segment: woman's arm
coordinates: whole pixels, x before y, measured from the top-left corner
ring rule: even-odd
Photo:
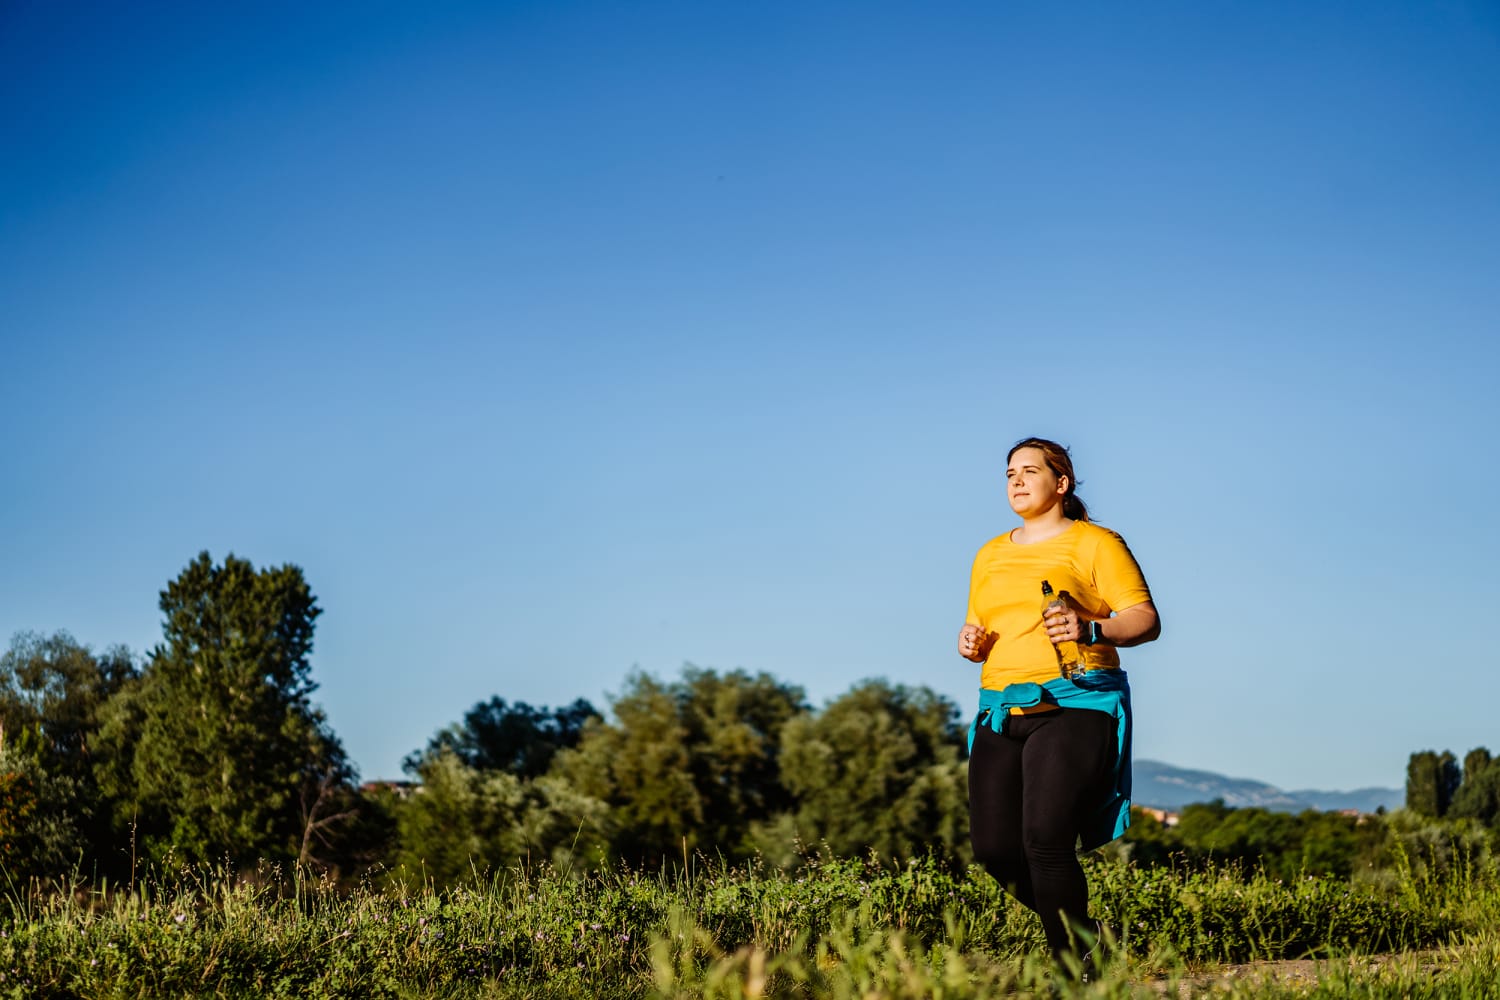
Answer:
[[[1160,635],[1160,621],[1153,602],[1146,601],[1116,612],[1114,617],[1096,619],[1102,642],[1118,647],[1129,647],[1152,641]],[[1044,619],[1048,638],[1055,644],[1065,641],[1085,642],[1089,619],[1069,596],[1070,600],[1051,609]]]
[[[1102,638],[1111,645],[1118,647],[1128,647],[1143,644],[1157,639],[1161,633],[1160,619],[1153,602],[1147,601],[1116,612],[1115,617],[1098,619],[1098,630]]]

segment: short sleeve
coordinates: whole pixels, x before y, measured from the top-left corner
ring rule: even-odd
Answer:
[[[1093,562],[1094,583],[1096,590],[1111,610],[1117,612],[1152,600],[1145,578],[1135,558],[1122,537],[1112,531],[1103,528]]]
[[[971,576],[966,614],[965,623],[979,625],[983,624],[975,608],[975,597],[978,586],[981,561],[986,552],[987,546],[982,548],[976,556],[971,569]]]

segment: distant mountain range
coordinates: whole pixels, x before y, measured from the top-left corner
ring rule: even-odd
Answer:
[[[1383,805],[1388,811],[1404,806],[1405,790],[1392,788],[1367,788],[1350,791],[1299,790],[1285,791],[1265,783],[1252,780],[1231,778],[1212,772],[1185,769],[1157,761],[1137,759],[1133,763],[1133,802],[1137,805],[1177,811],[1186,805],[1221,799],[1230,807],[1258,807],[1274,811],[1299,812],[1308,809],[1325,810],[1357,809],[1362,812],[1374,812]]]

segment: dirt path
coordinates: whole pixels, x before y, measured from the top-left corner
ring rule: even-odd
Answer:
[[[1233,983],[1246,982],[1262,982],[1288,986],[1312,985],[1318,981],[1320,962],[1312,960],[1284,960],[1271,962],[1260,962],[1223,966],[1212,971],[1189,976],[1177,984],[1175,994],[1183,1000],[1216,992],[1215,987],[1226,987]],[[1161,981],[1153,984],[1163,996],[1174,993],[1171,982]]]
[[[1349,970],[1357,975],[1372,975],[1394,961],[1416,961],[1422,968],[1435,970],[1439,967],[1438,954],[1425,952],[1375,955],[1342,960],[1314,959],[1263,961],[1222,966],[1210,971],[1188,976],[1177,984],[1176,996],[1185,1000],[1195,997],[1209,996],[1234,984],[1260,982],[1290,987],[1311,986],[1317,983],[1321,975],[1332,967]],[[1173,993],[1171,982],[1160,981],[1154,985],[1163,996]]]

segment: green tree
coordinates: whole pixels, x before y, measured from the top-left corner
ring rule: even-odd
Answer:
[[[46,637],[25,631],[16,635],[0,662],[0,767],[9,775],[13,804],[18,805],[0,825],[0,836],[17,846],[14,855],[25,861],[27,874],[56,876],[88,855],[103,862],[103,871],[111,871],[109,852],[109,811],[93,774],[102,757],[96,739],[106,701],[136,676],[136,667],[127,649],[115,647],[98,657],[63,631]]]
[[[13,880],[18,876],[57,879],[80,867],[91,847],[87,831],[93,816],[84,784],[58,767],[55,761],[50,761],[35,730],[26,730],[0,748],[0,869]]]
[[[26,863],[32,847],[27,841],[32,825],[32,817],[37,807],[37,795],[33,779],[22,767],[4,757],[7,751],[0,751],[0,870],[8,875]],[[30,870],[18,869],[22,876],[32,874]]]
[[[788,723],[782,734],[782,781],[796,799],[790,821],[778,825],[783,834],[790,825],[805,844],[825,843],[836,854],[853,855],[873,851],[887,858],[907,858],[933,851],[946,857],[963,859],[968,849],[966,767],[960,757],[964,741],[956,705],[925,687],[913,688],[870,679],[830,703],[816,715],[802,714]]]
[[[138,674],[129,650],[115,646],[99,657],[61,630],[48,637],[29,632],[16,634],[0,663],[0,732],[13,734],[29,727],[37,730],[51,758],[80,773],[88,771],[92,738],[98,727],[100,709],[113,693]]]
[[[1472,879],[1491,869],[1494,837],[1474,820],[1449,818],[1433,819],[1410,809],[1393,811],[1383,819],[1385,838],[1373,855],[1376,867],[1398,871],[1408,868],[1423,878],[1443,878],[1455,873],[1464,873],[1465,879]]]
[[[781,781],[781,729],[804,708],[802,689],[780,683],[766,673],[751,675],[738,670],[723,674],[689,666],[680,681],[666,685],[644,674],[633,675],[613,705],[614,723],[590,719],[576,748],[561,752],[552,771],[579,794],[609,804],[614,854],[629,860],[653,864],[696,849],[715,850],[730,858],[744,856],[753,849],[749,836],[750,826],[785,808],[789,800]]]
[[[528,805],[520,820],[520,831],[528,862],[547,860],[560,872],[581,872],[600,868],[607,861],[614,828],[607,803],[579,791],[559,775],[548,774],[528,782]]]
[[[112,698],[102,734],[130,766],[105,768],[100,777],[123,801],[116,814],[121,825],[139,825],[143,845],[157,857],[169,851],[187,861],[227,860],[245,866],[263,858],[315,860],[318,838],[347,813],[353,771],[321,711],[310,702],[314,623],[320,611],[299,567],[288,565],[260,570],[232,555],[216,566],[205,551],[160,593],[164,642],[153,650],[144,672]]]
[[[1208,802],[1190,803],[1181,810],[1174,831],[1177,840],[1189,857],[1196,860],[1204,857],[1212,850],[1217,838],[1217,831],[1234,809],[1226,805],[1221,797]]]
[[[1453,799],[1448,815],[1460,819],[1474,819],[1492,828],[1500,824],[1500,767],[1492,760],[1489,750],[1481,747],[1470,751],[1465,757],[1462,781]]]
[[[1288,880],[1310,874],[1324,874],[1349,879],[1357,867],[1370,867],[1380,854],[1385,836],[1383,822],[1378,818],[1346,816],[1340,813],[1306,810],[1296,815],[1257,808],[1231,808],[1220,799],[1188,805],[1180,813],[1178,825],[1166,829],[1149,815],[1136,810],[1131,827],[1124,839],[1126,857],[1141,865],[1181,863],[1196,867],[1226,862]]]
[[[1447,750],[1441,753],[1429,750],[1414,753],[1409,757],[1406,796],[1406,807],[1417,814],[1440,819],[1446,814],[1461,781],[1461,773],[1453,754]]]
[[[1224,819],[1210,835],[1203,846],[1217,857],[1231,859],[1252,866],[1256,864],[1268,865],[1273,872],[1284,876],[1291,873],[1275,870],[1281,867],[1275,863],[1281,856],[1300,849],[1298,823],[1294,816],[1261,808],[1250,807],[1229,810]]]
[[[1272,812],[1262,808],[1230,808],[1219,799],[1209,803],[1192,804],[1182,810],[1177,832],[1189,857],[1199,862],[1208,860],[1227,861],[1250,867],[1261,867],[1273,874],[1283,876],[1294,873],[1286,871],[1282,859],[1289,853],[1301,854],[1297,820],[1288,814]]]
[[[468,767],[482,771],[493,770],[504,771],[523,779],[537,778],[548,771],[558,750],[575,747],[582,735],[585,722],[600,715],[588,701],[580,698],[564,708],[533,707],[525,702],[509,703],[497,696],[477,704],[465,714],[463,721],[439,732],[423,751],[409,755],[402,765],[410,773],[420,772],[423,762],[449,750]]]
[[[1451,807],[1453,798],[1461,784],[1462,774],[1458,763],[1451,752],[1445,751],[1439,756],[1438,769],[1440,815],[1446,815]]]
[[[1298,818],[1298,843],[1294,851],[1283,855],[1282,878],[1304,874],[1327,875],[1348,879],[1353,873],[1356,860],[1366,847],[1357,832],[1358,819],[1335,812],[1310,811],[1301,814]]]
[[[1367,838],[1357,835],[1357,819],[1337,813],[1308,810],[1296,815],[1253,807],[1232,809],[1220,799],[1186,806],[1174,831],[1180,856],[1195,866],[1218,861],[1232,862],[1249,870],[1260,869],[1273,876],[1288,880],[1306,874],[1329,874],[1348,878],[1360,856],[1374,851]]]
[[[1182,854],[1183,848],[1176,825],[1168,826],[1152,812],[1137,806],[1131,808],[1131,822],[1123,838],[1101,849],[1105,856],[1121,861],[1126,861],[1144,867],[1149,867],[1166,864],[1175,855]]]
[[[336,824],[326,839],[320,840],[319,846],[336,864],[339,876],[347,883],[357,883],[366,876],[387,871],[396,857],[400,845],[397,834],[397,812],[411,789],[406,783],[374,782],[356,789],[345,811],[349,814]]]
[[[468,766],[451,751],[441,751],[426,760],[420,770],[421,786],[395,810],[399,847],[397,861],[407,872],[448,886],[469,877],[513,864],[523,851],[516,827],[525,803],[521,779],[501,771],[481,772]]]
[[[1479,747],[1470,750],[1465,756],[1463,763],[1463,780],[1467,781],[1470,777],[1477,777],[1479,773],[1488,768],[1493,760],[1490,751],[1484,747]]]
[[[602,861],[608,829],[605,804],[576,793],[560,778],[548,776],[526,781],[504,770],[472,768],[446,747],[424,759],[418,771],[422,784],[396,805],[397,863],[406,879],[419,876],[447,886],[523,864],[548,862],[563,870],[586,870]]]

